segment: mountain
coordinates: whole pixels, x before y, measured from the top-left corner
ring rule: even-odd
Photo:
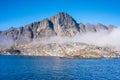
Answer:
[[[89,23],[85,24],[85,25],[81,23],[77,23],[69,14],[62,12],[59,13],[52,17],[48,19],[48,18],[45,19],[41,21],[32,23],[24,26],[23,27],[15,28],[11,27],[11,28],[5,31],[0,32],[0,36],[4,36],[3,35],[9,38],[11,38],[15,41],[19,41],[17,42],[22,41],[20,40],[24,37],[28,39],[28,40],[32,40],[33,39],[45,37],[56,36],[73,36],[77,34],[79,34],[85,32],[96,32],[102,30],[110,30],[114,28],[116,28],[112,25],[108,26],[108,27],[104,25],[99,23],[100,24],[94,25]]]
[[[2,54],[7,54],[5,53],[13,54],[32,55],[37,55],[58,56],[62,57],[66,56],[89,57],[100,57],[104,55],[105,56],[106,54],[109,55],[109,57],[119,56],[118,53],[114,52],[116,51],[112,49],[111,48],[95,46],[81,43],[63,43],[40,43],[35,40],[37,40],[39,41],[40,39],[45,38],[49,40],[52,37],[57,36],[68,37],[72,37],[79,34],[83,34],[89,32],[95,33],[100,31],[102,30],[106,31],[110,31],[117,27],[113,26],[115,25],[106,26],[100,23],[99,23],[96,25],[89,23],[84,24],[82,23],[77,23],[69,14],[62,12],[61,12],[57,14],[56,15],[49,18],[43,19],[42,21],[34,22],[30,24],[18,28],[14,28],[12,27],[7,30],[3,31],[0,31],[0,52]],[[91,53],[95,53],[96,54],[91,54]],[[104,53],[106,53],[105,54],[101,54]],[[7,44],[7,48],[6,46]],[[115,54],[112,54],[113,53]]]

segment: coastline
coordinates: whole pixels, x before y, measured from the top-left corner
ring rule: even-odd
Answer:
[[[23,55],[19,54],[21,55],[13,54],[0,54],[0,56],[18,56],[31,57],[57,57],[61,59],[95,59],[93,60],[100,59],[120,59],[120,56],[113,57],[115,56],[111,57],[108,56],[104,57],[81,57],[67,56],[49,56],[45,55],[47,56],[43,55],[44,56],[40,55]]]

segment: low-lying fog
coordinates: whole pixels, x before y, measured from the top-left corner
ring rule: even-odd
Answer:
[[[33,44],[39,45],[39,43],[44,43],[42,42],[47,43],[59,43],[63,42],[61,43],[70,42],[77,42],[90,44],[100,46],[110,46],[120,48],[120,30],[119,28],[115,28],[117,29],[113,29],[112,31],[102,31],[102,30],[98,32],[92,33],[93,32],[83,33],[79,34],[73,37],[61,37],[57,36],[57,37],[46,38],[42,38],[35,40],[32,41],[32,45]],[[0,36],[0,46],[11,46],[14,42],[15,41],[11,38],[9,38],[2,36]],[[23,37],[22,42],[23,40],[26,41],[24,40],[28,38],[24,38]]]
[[[92,33],[94,32],[90,32],[79,34],[73,37],[52,37],[49,39],[44,39],[40,41],[43,42],[54,42],[58,43],[63,42],[77,42],[90,44],[100,46],[111,46],[120,48],[120,29],[118,28],[115,29],[111,31],[102,31],[102,30],[98,32]]]

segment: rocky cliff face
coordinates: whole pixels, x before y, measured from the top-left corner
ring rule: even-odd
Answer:
[[[101,57],[102,53],[105,53],[110,54],[114,52],[115,51],[111,52],[110,53],[111,49],[108,51],[102,49],[106,49],[106,48],[96,47],[80,43],[66,43],[62,44],[56,43],[47,44],[37,43],[37,46],[33,45],[34,44],[29,44],[30,43],[34,40],[38,39],[38,40],[42,38],[46,38],[48,39],[53,36],[63,36],[72,37],[78,34],[89,32],[94,32],[92,33],[98,32],[102,30],[110,31],[114,29],[116,27],[112,25],[108,26],[108,27],[100,23],[96,25],[88,23],[86,24],[81,23],[77,23],[69,14],[62,12],[61,12],[56,15],[50,18],[47,18],[39,22],[35,22],[24,26],[23,27],[15,28],[11,27],[11,28],[5,31],[0,31],[0,40],[1,42],[4,40],[11,40],[10,44],[11,43],[13,43],[13,45],[14,49],[10,50],[9,50],[6,48],[3,49],[2,47],[0,50],[1,50],[0,53],[8,53],[12,52],[14,53],[16,52],[20,54],[20,53],[24,55],[43,55],[60,56],[76,56],[84,57],[84,55],[88,56],[86,57],[93,56]],[[86,55],[87,52],[90,55]],[[114,55],[118,55],[116,52]],[[95,53],[95,55],[93,54],[90,53]],[[24,43],[28,43],[28,44],[24,44]],[[0,45],[1,48],[1,43]],[[83,47],[85,48],[82,48]],[[101,49],[98,49],[99,48]]]

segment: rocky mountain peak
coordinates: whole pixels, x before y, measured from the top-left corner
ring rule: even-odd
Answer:
[[[76,22],[69,14],[62,12],[60,12],[54,16],[50,18],[51,21],[59,24],[62,26],[65,25],[76,24]]]
[[[98,31],[103,30],[107,30],[108,28],[108,27],[100,23],[99,22],[96,26],[96,30]]]
[[[116,28],[117,28],[117,27],[113,25],[109,25],[108,30],[110,30],[110,31]]]
[[[61,12],[59,13],[54,16],[50,18],[50,20],[54,25],[55,33],[56,31],[57,35],[64,36],[72,36],[79,32],[79,26],[75,20],[68,14],[63,12]]]
[[[53,17],[55,17],[60,19],[64,18],[65,19],[66,18],[73,19],[68,13],[62,12],[60,12]]]
[[[96,32],[95,25],[94,25],[90,23],[86,23],[85,28],[86,32]]]

